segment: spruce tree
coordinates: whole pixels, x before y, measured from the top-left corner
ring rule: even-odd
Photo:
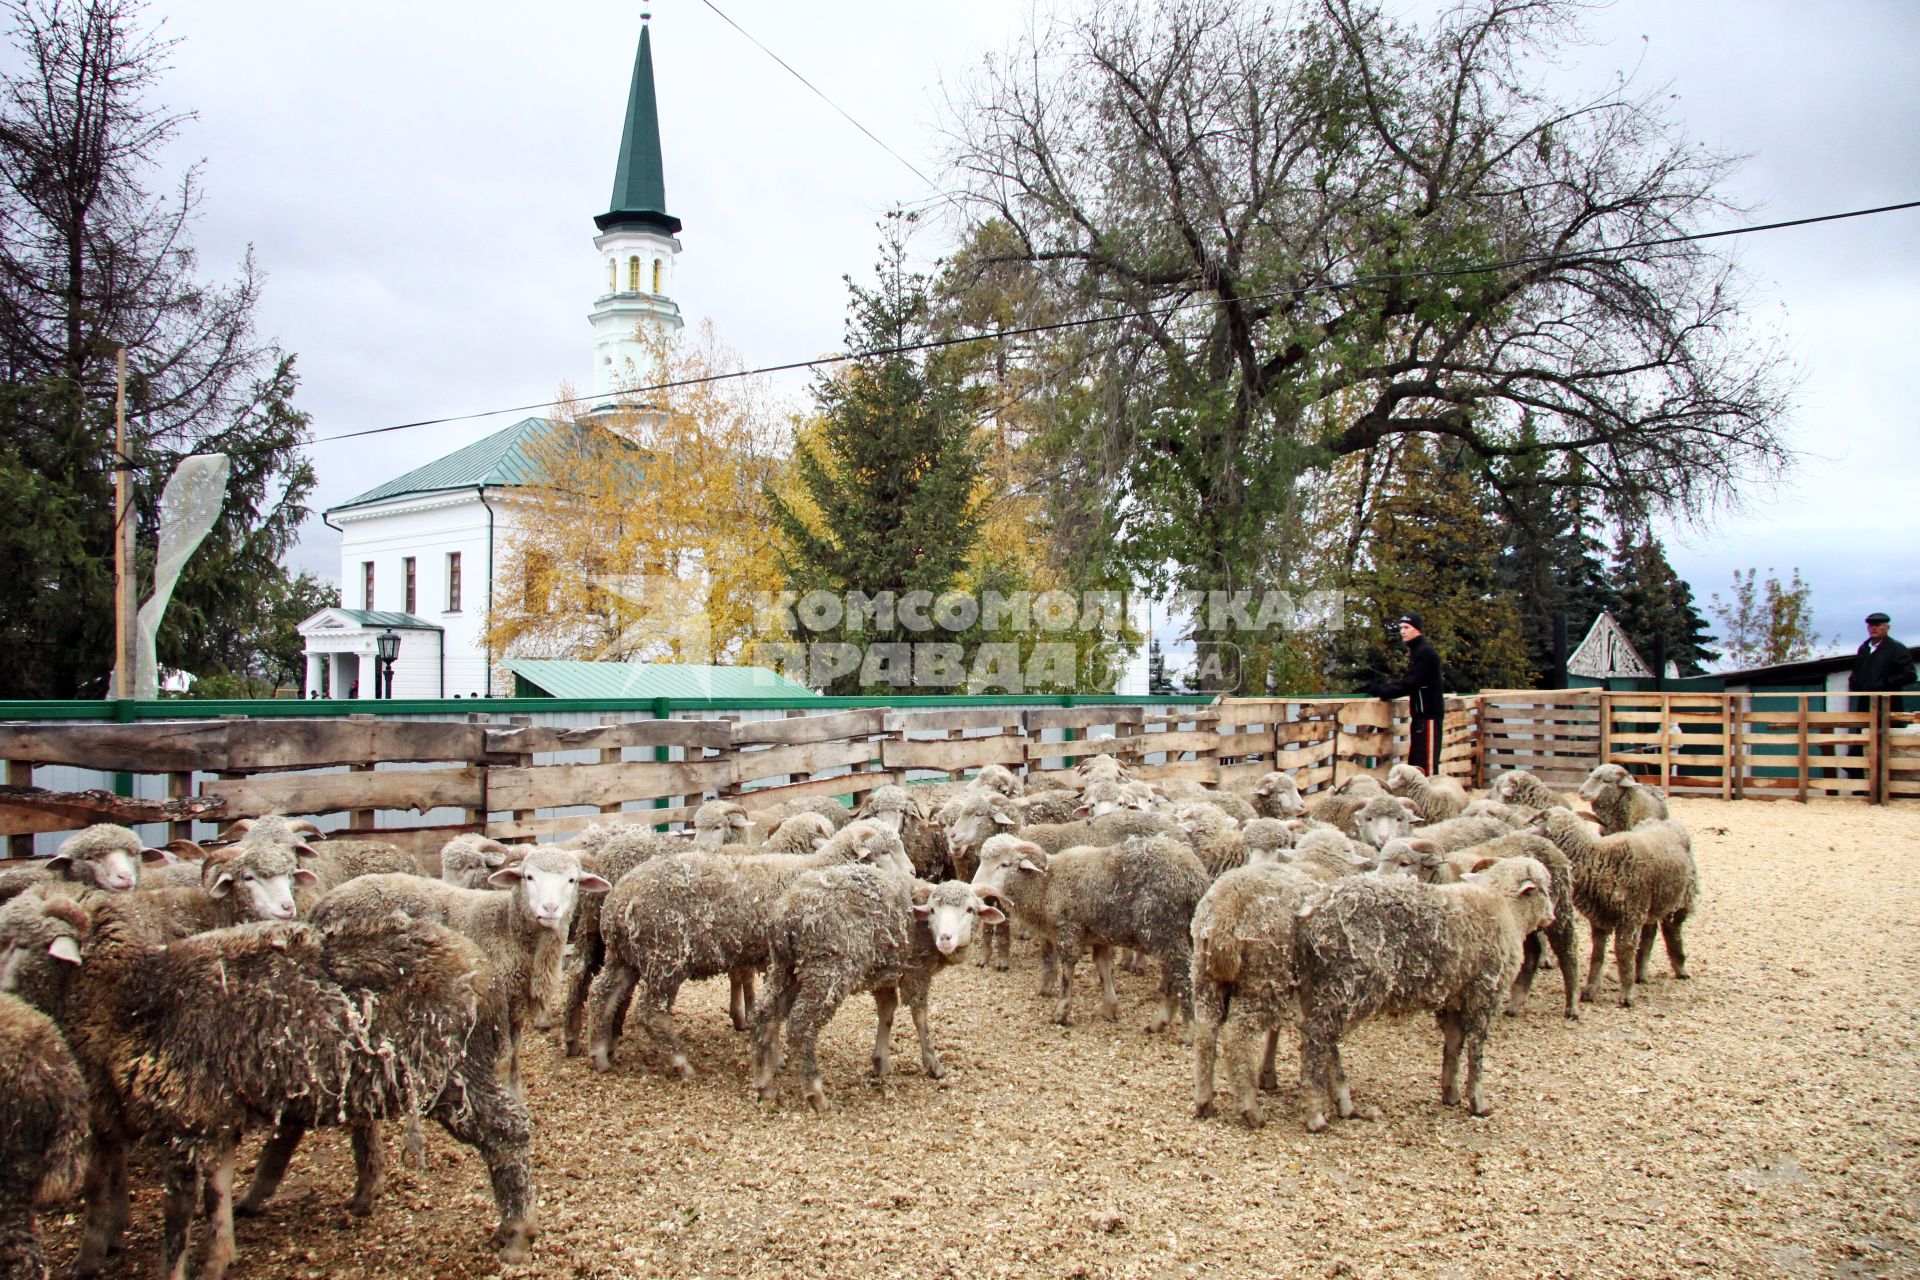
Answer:
[[[1707,664],[1717,661],[1722,655],[1709,647],[1715,639],[1705,618],[1698,612],[1690,585],[1674,571],[1658,538],[1644,524],[1630,522],[1622,524],[1614,546],[1611,575],[1619,597],[1615,616],[1642,658],[1650,665],[1654,663],[1663,637],[1668,661],[1675,664],[1681,676],[1702,675]]]
[[[848,351],[864,354],[818,377],[813,387],[819,411],[796,445],[793,463],[798,484],[786,494],[769,489],[768,498],[781,539],[780,564],[789,589],[803,594],[821,590],[842,601],[854,591],[873,597],[924,590],[937,596],[955,585],[979,538],[981,460],[973,438],[981,399],[968,382],[969,353],[957,347],[924,352],[900,350],[929,336],[929,281],[906,268],[904,244],[896,221],[884,239],[876,284],[868,289],[849,280]],[[802,642],[847,642],[873,653],[878,644],[952,641],[951,633],[909,631],[898,617],[849,614],[835,623],[797,635]],[[897,666],[886,672],[870,662],[866,670],[840,674],[821,682],[828,694],[896,694],[908,678]]]
[[[1603,558],[1605,546],[1597,534],[1602,523],[1578,460],[1560,474],[1549,474],[1543,452],[1526,452],[1504,467],[1499,488],[1503,495],[1505,538],[1497,581],[1519,611],[1534,683],[1544,684],[1554,671],[1554,616],[1563,611],[1567,616],[1570,645],[1576,645],[1601,612],[1616,608],[1618,598],[1608,578]],[[1535,426],[1529,418],[1522,424],[1522,443],[1534,437]]]

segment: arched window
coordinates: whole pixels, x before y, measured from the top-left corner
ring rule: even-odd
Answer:
[[[657,295],[661,293],[662,279],[662,261],[656,258],[652,265],[652,292]]]
[[[641,259],[637,256],[631,256],[628,263],[628,291],[637,292],[641,289]]]
[[[609,258],[608,262],[609,274],[609,292],[616,292],[618,288],[618,268],[617,259]]]

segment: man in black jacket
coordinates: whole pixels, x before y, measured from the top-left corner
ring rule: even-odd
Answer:
[[[1410,612],[1397,619],[1401,637],[1409,648],[1409,661],[1406,671],[1398,681],[1370,683],[1366,691],[1373,696],[1389,700],[1406,697],[1410,700],[1411,734],[1409,761],[1430,776],[1438,775],[1441,755],[1444,700],[1440,660],[1437,653],[1424,635],[1424,622],[1418,613]]]
[[[1855,693],[1896,692],[1915,682],[1916,672],[1913,655],[1905,645],[1889,636],[1890,616],[1877,610],[1867,616],[1868,639],[1859,646],[1848,686]],[[1853,710],[1870,710],[1872,699],[1855,698]]]

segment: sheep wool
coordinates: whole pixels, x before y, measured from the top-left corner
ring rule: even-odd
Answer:
[[[1629,831],[1605,835],[1596,834],[1571,810],[1552,809],[1540,816],[1540,833],[1561,849],[1571,863],[1575,905],[1590,924],[1592,943],[1587,982],[1580,999],[1591,1002],[1597,996],[1608,937],[1613,936],[1622,1007],[1633,1005],[1635,983],[1647,981],[1647,967],[1656,935],[1663,936],[1674,978],[1688,978],[1682,928],[1694,908],[1700,886],[1686,828],[1673,821],[1651,821]]]
[[[51,1019],[14,995],[0,995],[0,1076],[7,1084],[0,1096],[0,1276],[35,1277],[47,1275],[35,1208],[64,1198],[78,1189],[89,1136],[87,1084],[67,1043]]]

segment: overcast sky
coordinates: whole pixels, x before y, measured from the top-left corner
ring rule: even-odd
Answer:
[[[197,238],[208,272],[225,270],[251,243],[267,276],[261,330],[297,356],[316,436],[548,400],[563,381],[590,382],[588,314],[600,280],[591,217],[606,208],[642,6],[576,3],[548,9],[431,0],[292,6],[237,0],[156,0],[179,45],[163,99],[200,117],[183,130],[177,160],[204,159],[205,207]],[[1786,333],[1806,380],[1791,435],[1806,457],[1788,488],[1669,539],[1674,561],[1704,601],[1740,567],[1800,569],[1812,584],[1818,626],[1852,644],[1870,607],[1894,613],[1896,635],[1920,637],[1920,440],[1912,406],[1920,316],[1920,211],[1739,239],[1736,252],[1757,281],[1756,322]],[[684,221],[675,297],[690,322],[707,315],[750,363],[770,365],[838,349],[847,275],[864,276],[875,258],[875,223],[893,202],[925,199],[929,189],[698,0],[657,0],[651,7],[669,210]],[[1808,6],[1803,0],[1622,1],[1591,16],[1591,44],[1568,51],[1555,75],[1596,87],[1626,69],[1645,85],[1671,82],[1675,110],[1693,138],[1750,157],[1731,188],[1761,222],[1920,198],[1919,5],[1901,0]],[[897,0],[717,0],[721,8],[924,172],[938,177],[942,85],[964,80],[985,51],[1007,47],[1025,18],[1026,0],[901,5]],[[515,414],[315,447],[321,509],[524,416]],[[338,578],[337,537],[316,520],[298,554],[299,565]]]

